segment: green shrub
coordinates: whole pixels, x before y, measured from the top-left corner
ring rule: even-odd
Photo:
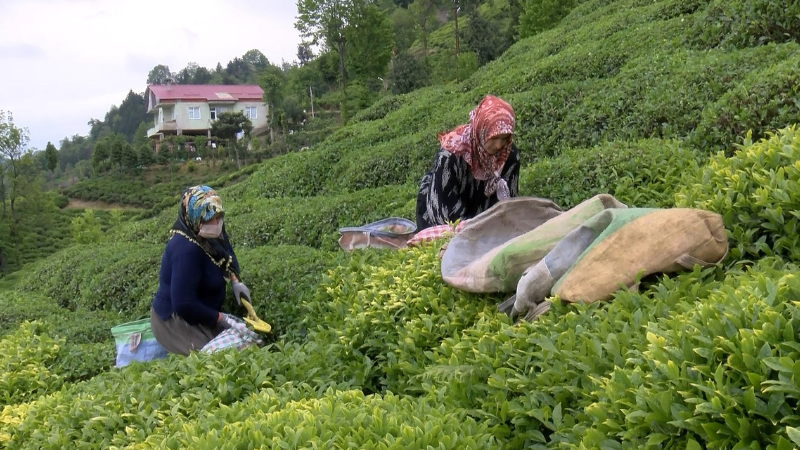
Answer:
[[[243,249],[237,252],[237,257],[243,272],[243,280],[249,288],[252,296],[252,304],[260,318],[271,324],[272,332],[268,338],[273,340],[287,333],[286,339],[297,340],[302,338],[303,303],[312,297],[323,273],[332,268],[340,261],[336,258],[339,253],[328,252],[307,247],[279,245],[259,247],[251,250]]]
[[[58,389],[63,383],[63,379],[50,371],[49,367],[57,356],[64,341],[51,339],[47,334],[47,328],[40,322],[23,322],[15,332],[0,338],[0,367],[3,367],[3,376],[0,380],[0,406],[11,405],[23,402],[42,394]],[[0,442],[3,436],[0,432]]]
[[[431,399],[416,399],[389,394],[385,396],[366,396],[360,391],[327,391],[323,397],[287,402],[270,392],[258,395],[243,405],[237,405],[222,416],[210,420],[217,424],[209,432],[205,425],[190,424],[178,434],[162,438],[160,444],[171,449],[185,448],[214,449],[238,448],[238,443],[243,442],[255,448],[293,448],[301,443],[304,448],[407,449],[412,448],[463,449],[482,449],[497,448],[497,444],[483,425],[468,417],[461,411],[448,409]]]
[[[800,180],[800,133],[794,125],[753,144],[749,134],[743,146],[728,158],[721,152],[711,158],[707,165],[690,172],[681,183],[684,187],[676,193],[676,206],[699,208],[714,211],[722,215],[729,238],[730,251],[729,258],[733,260],[756,259],[764,256],[777,255],[796,261],[800,260],[798,249],[800,234],[800,223],[796,213],[800,208],[800,190],[797,185]]]
[[[363,225],[380,219],[397,215],[401,212],[407,215],[406,202],[416,195],[416,185],[404,185],[399,188],[394,186],[387,186],[374,189],[366,189],[353,193],[305,198],[263,199],[259,200],[243,199],[225,210],[231,218],[226,224],[235,246],[254,247],[265,245],[302,245],[329,250],[337,249],[338,229],[342,227]]]
[[[571,149],[553,158],[546,158],[522,168],[520,178],[520,195],[536,196],[551,199],[563,208],[568,209],[597,194],[609,193],[630,207],[674,207],[674,192],[680,188],[680,180],[685,168],[695,164],[699,157],[697,152],[686,148],[680,142],[651,139],[634,142],[612,142],[586,149]]]
[[[798,443],[793,432],[800,424],[796,411],[800,381],[794,373],[800,345],[795,331],[800,325],[800,311],[791,299],[800,295],[800,280],[796,275],[798,268],[792,265],[785,266],[779,261],[763,261],[752,272],[726,280],[724,286],[711,292],[697,304],[686,302],[678,303],[669,317],[648,324],[644,331],[648,342],[626,355],[628,363],[619,366],[602,378],[595,393],[597,400],[585,409],[594,424],[582,433],[582,442],[589,447],[601,447],[607,438],[654,448],[667,448],[674,444],[710,448],[754,447],[780,449],[793,447],[792,442]]]
[[[751,130],[753,139],[764,137],[767,131],[777,128],[782,128],[800,120],[800,104],[798,100],[800,81],[800,50],[795,45],[787,46],[777,46],[772,45],[764,47],[779,54],[783,50],[790,50],[783,61],[752,72],[742,83],[727,92],[716,102],[708,106],[703,112],[700,122],[690,139],[698,147],[712,149],[729,149],[733,143]]]
[[[118,311],[131,315],[144,315],[149,309],[149,305],[157,286],[157,275],[163,246],[151,245],[140,243],[111,243],[105,244],[70,247],[49,258],[46,262],[37,265],[26,280],[22,282],[20,288],[26,291],[37,292],[51,299],[55,304],[73,311],[78,309]]]
[[[397,252],[376,252],[357,258],[329,273],[325,278],[312,302],[308,303],[309,312],[305,323],[311,331],[308,338],[327,351],[327,358],[333,358],[336,364],[332,369],[344,376],[354,377],[361,389],[367,392],[405,392],[410,366],[419,367],[426,358],[425,354],[445,337],[456,335],[475,321],[478,313],[486,309],[488,300],[494,304],[499,299],[494,296],[469,294],[446,285],[441,278],[440,261],[437,256],[439,246],[427,246]]]
[[[800,5],[797,1],[773,2],[766,0],[752,0],[737,2],[732,2],[721,0],[712,0],[697,18],[693,35],[690,41],[708,48],[719,46],[746,47],[774,43],[797,42],[800,37]]]

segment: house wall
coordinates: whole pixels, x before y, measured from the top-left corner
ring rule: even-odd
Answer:
[[[244,112],[246,107],[257,107],[257,117],[251,120],[254,128],[267,127],[267,121],[268,107],[259,101],[248,101],[238,102],[234,104],[216,104],[210,105],[206,102],[189,102],[179,101],[174,104],[164,104],[160,107],[163,111],[163,120],[165,123],[174,119],[175,123],[174,130],[189,131],[195,131],[208,130],[210,127],[210,110],[211,106],[223,107],[230,111],[240,112]],[[189,119],[189,107],[199,107],[200,115],[200,119]],[[155,128],[163,128],[159,120],[158,107],[153,112],[153,123]],[[150,130],[154,133],[158,130]]]
[[[209,105],[205,102],[179,102],[175,104],[175,118],[177,130],[205,130],[209,128]],[[200,119],[189,119],[189,107],[198,107],[200,112]]]
[[[252,124],[254,128],[265,127],[267,124],[267,106],[259,101],[252,101],[248,102],[237,102],[234,106],[233,111],[240,112],[244,112],[246,107],[257,107],[257,115],[256,119],[251,119]]]

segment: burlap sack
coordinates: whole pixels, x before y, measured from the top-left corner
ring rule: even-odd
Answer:
[[[550,200],[532,197],[517,198],[501,202],[471,220],[465,228],[451,239],[442,259],[442,273],[444,281],[454,287],[471,292],[507,292],[514,291],[524,271],[542,259],[565,235],[588,219],[607,208],[627,208],[608,194],[601,194],[585,201],[564,213]]]
[[[697,209],[675,208],[655,210],[627,222],[618,227],[609,226],[586,250],[553,287],[552,294],[557,295],[564,301],[574,302],[581,301],[590,302],[609,299],[620,286],[632,287],[638,277],[658,273],[670,273],[685,269],[692,269],[696,263],[703,267],[717,264],[726,256],[728,249],[727,237],[722,218],[719,214]]]

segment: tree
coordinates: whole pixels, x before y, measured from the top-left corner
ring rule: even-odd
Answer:
[[[270,64],[269,61],[264,54],[260,51],[256,49],[253,49],[248,51],[243,55],[242,60],[250,66],[251,70],[255,72],[259,72],[265,68]]]
[[[17,265],[20,264],[18,227],[19,221],[16,210],[17,201],[25,196],[27,184],[24,175],[24,166],[26,162],[23,156],[28,156],[29,163],[33,165],[33,158],[26,149],[29,141],[29,134],[27,128],[20,128],[14,125],[12,113],[0,110],[0,159],[6,167],[5,171],[9,181],[8,189],[4,193],[10,204],[10,221],[9,232],[14,248]]]
[[[265,72],[260,78],[259,83],[263,91],[263,101],[268,105],[270,117],[270,143],[274,142],[274,137],[273,133],[274,127],[274,112],[276,108],[281,102],[283,97],[285,81],[279,69],[275,70],[270,70]]]
[[[195,73],[192,83],[200,85],[209,84],[212,78],[211,72],[207,69],[203,67],[199,67]]]
[[[150,124],[151,120],[146,111],[146,103],[143,93],[134,93],[131,89],[118,108],[114,106],[106,113],[103,123],[109,128],[112,133],[116,133],[122,135],[129,142],[134,142],[135,134],[143,122]]]
[[[421,34],[423,46],[423,54],[427,65],[428,49],[428,36],[433,30],[436,23],[436,10],[442,0],[416,0],[409,5],[409,10],[418,26]]]
[[[88,244],[102,242],[103,236],[99,222],[96,220],[93,209],[86,209],[82,217],[80,216],[74,218],[71,222],[71,227],[73,236],[75,243],[82,244]]]
[[[148,74],[146,84],[163,85],[167,83],[167,81],[175,78],[170,71],[168,66],[163,65],[159,64],[154,67]]]
[[[404,8],[397,8],[392,13],[390,18],[393,26],[395,49],[397,52],[409,49],[417,38],[419,28],[414,19],[412,12]]]
[[[117,135],[113,135],[107,137],[109,144],[110,156],[112,164],[116,163],[121,169],[124,164],[123,160],[124,158],[124,147],[125,141],[121,136]]]
[[[131,144],[125,142],[122,146],[121,164],[124,168],[129,169],[134,168],[139,162],[139,156],[137,152]]]
[[[518,31],[521,38],[528,37],[553,27],[575,7],[581,1],[577,0],[525,0],[522,6],[522,13],[519,19]]]
[[[460,47],[460,42],[458,18],[460,12],[468,13],[474,10],[479,5],[479,0],[453,0],[454,35],[455,41],[455,56],[457,61],[459,59]]]
[[[397,55],[393,63],[390,78],[392,81],[392,92],[395,94],[407,93],[419,88],[426,86],[429,82],[429,78],[426,66],[423,61],[420,61],[408,52],[404,51]]]
[[[340,82],[342,88],[347,86],[347,73],[345,65],[346,43],[345,29],[347,25],[349,16],[352,12],[354,2],[368,0],[297,0],[298,15],[295,27],[304,39],[310,39],[309,44],[321,44],[328,48],[336,51],[338,55]]]
[[[224,84],[239,84],[242,82],[246,82],[252,72],[251,66],[246,63],[242,58],[236,57],[228,63],[225,70],[225,74],[232,79],[225,80],[223,77]]]
[[[185,85],[189,84],[193,84],[194,79],[196,73],[200,66],[195,62],[189,62],[185,68],[178,72],[175,76],[175,82],[179,84],[183,84]]]
[[[299,43],[297,49],[297,55],[300,66],[304,66],[314,59],[315,56],[309,44],[307,43]]]
[[[50,172],[50,177],[52,181],[54,171],[58,165],[58,153],[54,145],[49,141],[47,142],[45,153],[47,168]]]
[[[156,163],[162,167],[166,167],[171,161],[170,153],[168,144],[163,143],[159,147],[158,151],[156,155]]]
[[[353,79],[362,79],[369,85],[380,77],[385,76],[394,43],[394,37],[393,26],[389,18],[374,5],[366,4],[351,11],[348,25],[345,30],[345,34],[349,48],[347,62]]]
[[[237,168],[241,169],[239,157],[239,151],[237,143],[237,136],[240,132],[245,137],[249,138],[253,128],[251,121],[240,111],[236,112],[230,111],[226,111],[218,115],[218,119],[212,123],[211,131],[213,135],[226,140],[229,146],[233,148],[236,155],[237,164]]]
[[[131,142],[134,146],[136,148],[140,147],[143,144],[149,143],[149,139],[147,135],[148,131],[152,123],[151,119],[140,123],[133,135],[133,138]]]
[[[103,139],[95,144],[94,149],[92,153],[91,159],[91,163],[92,167],[96,173],[100,173],[105,169],[106,161],[109,157],[111,152],[110,151],[109,143],[107,139]]]
[[[475,9],[470,15],[469,27],[465,30],[464,42],[476,53],[478,65],[481,66],[493,60],[502,54],[508,47],[511,43],[508,38],[508,34],[504,33],[499,23],[494,21],[483,18]]]
[[[0,160],[0,204],[2,204],[2,216],[0,216],[3,219],[5,219],[6,213],[6,183],[5,185],[6,171],[5,162]]]
[[[155,161],[155,156],[151,146],[147,144],[141,144],[138,148],[138,160],[141,165],[146,166],[152,165]]]
[[[202,157],[206,157],[206,146],[209,139],[204,135],[197,135],[192,138],[194,147],[197,155]]]

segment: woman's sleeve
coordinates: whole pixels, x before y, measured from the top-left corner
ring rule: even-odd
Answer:
[[[520,166],[519,153],[514,145],[505,164],[501,176],[507,183],[511,197],[517,197],[519,192],[519,180]]]
[[[174,309],[190,325],[202,324],[211,327],[216,325],[219,312],[206,305],[198,299],[196,295],[200,281],[198,257],[206,258],[205,254],[197,255],[190,251],[183,251],[173,256],[171,286],[170,294]]]
[[[460,158],[447,151],[439,150],[431,174],[430,184],[427,188],[426,203],[426,219],[433,225],[440,225],[452,222],[465,216],[466,211],[466,205],[463,198],[463,192],[465,192],[467,179],[465,171],[469,169],[465,162]]]

